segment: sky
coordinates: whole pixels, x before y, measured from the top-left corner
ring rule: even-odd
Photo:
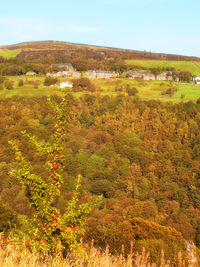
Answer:
[[[167,53],[194,56],[200,56],[200,0],[53,0],[36,0],[32,1],[22,0],[11,0],[7,1],[2,1],[0,5],[0,46],[30,41],[53,40],[104,46],[162,53]]]

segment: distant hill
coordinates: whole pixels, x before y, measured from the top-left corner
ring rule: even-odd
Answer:
[[[56,53],[62,56],[72,56],[77,53],[84,52],[89,56],[91,55],[102,58],[103,57],[111,60],[113,56],[117,56],[124,60],[125,59],[147,59],[162,60],[195,61],[200,62],[200,57],[192,57],[188,56],[171,54],[159,53],[154,53],[145,51],[141,51],[108,47],[90,45],[86,44],[80,44],[67,42],[55,41],[36,41],[34,42],[26,42],[5,46],[0,46],[0,55],[2,50],[13,50],[22,51],[18,55],[18,57],[22,57],[28,59],[35,59],[43,55],[50,57]]]

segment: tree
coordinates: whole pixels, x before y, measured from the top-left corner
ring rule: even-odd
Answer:
[[[22,79],[20,79],[18,83],[18,86],[21,87],[25,84],[24,83]]]
[[[88,215],[92,210],[101,200],[101,196],[81,204],[79,202],[79,191],[81,183],[81,177],[79,174],[72,199],[68,201],[64,214],[61,214],[59,210],[55,207],[55,202],[60,195],[60,188],[63,182],[62,175],[64,160],[63,152],[64,152],[65,129],[65,125],[67,121],[67,99],[65,94],[62,101],[57,104],[54,103],[49,100],[49,102],[55,109],[56,124],[54,133],[51,137],[49,142],[40,141],[34,136],[24,131],[21,133],[28,138],[31,144],[35,147],[36,151],[46,157],[46,167],[48,171],[48,177],[44,178],[32,172],[32,168],[31,163],[24,158],[21,151],[13,141],[9,141],[15,151],[16,159],[20,167],[12,172],[15,177],[17,177],[25,189],[28,200],[34,211],[34,217],[30,219],[30,227],[26,244],[27,245],[35,248],[42,252],[46,252],[54,254],[60,249],[65,256],[67,250],[72,250],[79,253],[84,253],[83,249],[80,244],[81,235],[84,229],[85,222]]]
[[[181,81],[190,82],[192,78],[192,74],[190,72],[184,71],[182,71],[177,74],[179,78]]]
[[[81,77],[81,78],[73,80],[73,85],[74,91],[88,91],[93,92],[95,91],[95,87],[93,83],[90,81],[91,80],[85,77]]]

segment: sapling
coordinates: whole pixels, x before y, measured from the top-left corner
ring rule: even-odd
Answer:
[[[54,254],[60,251],[64,256],[69,251],[73,251],[84,256],[84,250],[81,245],[80,239],[82,234],[84,231],[84,226],[87,218],[96,205],[101,202],[102,197],[99,196],[86,203],[79,204],[79,191],[81,184],[82,175],[78,175],[72,198],[66,204],[66,209],[63,215],[55,205],[55,201],[60,195],[60,190],[63,183],[62,175],[64,163],[64,144],[66,136],[67,110],[67,99],[66,94],[63,90],[63,95],[61,103],[53,103],[49,98],[48,102],[55,110],[55,118],[56,122],[53,134],[48,142],[42,141],[33,135],[23,131],[22,135],[26,136],[38,153],[45,155],[46,161],[46,166],[48,173],[46,179],[42,178],[40,175],[33,173],[33,169],[30,161],[27,160],[14,141],[9,141],[9,143],[15,151],[16,160],[19,168],[12,170],[12,174],[16,176],[25,189],[26,195],[31,206],[33,207],[34,213],[33,217],[29,219],[30,227],[27,240],[25,242],[25,246],[31,249],[36,249],[41,252],[50,254]]]

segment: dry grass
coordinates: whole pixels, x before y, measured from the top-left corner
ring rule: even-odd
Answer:
[[[8,240],[0,239],[0,266],[3,267],[55,267],[113,267],[172,267],[169,261],[165,260],[164,250],[161,251],[161,257],[162,258],[158,259],[159,264],[151,263],[149,261],[149,253],[143,249],[142,254],[136,253],[133,252],[133,242],[131,245],[130,253],[127,258],[124,255],[124,249],[123,245],[121,255],[117,256],[112,256],[109,252],[109,248],[107,247],[104,253],[101,252],[93,246],[93,241],[91,245],[86,247],[87,255],[86,259],[79,258],[78,256],[72,254],[67,257],[69,258],[63,259],[59,254],[55,257],[51,257],[49,256],[43,257],[38,254],[33,252],[31,253],[28,248],[23,247],[19,244]],[[179,263],[177,267],[195,267],[199,266],[198,263],[190,263],[186,264],[182,258],[181,253],[179,253],[178,258]]]

